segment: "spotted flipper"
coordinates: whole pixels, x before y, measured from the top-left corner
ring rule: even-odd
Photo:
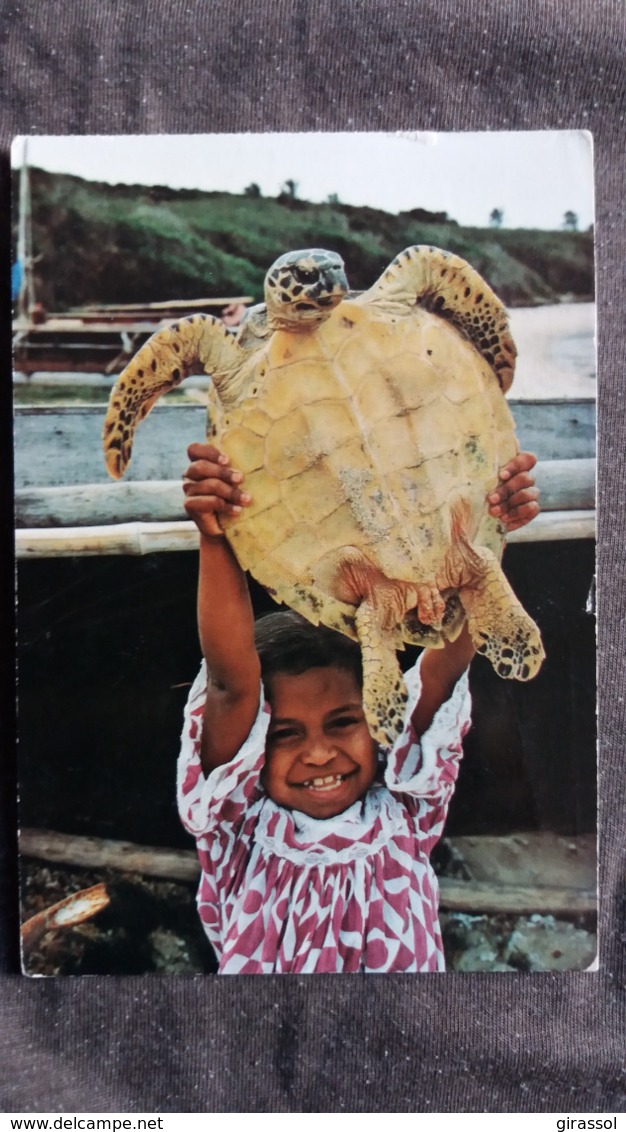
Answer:
[[[506,392],[512,384],[516,354],[516,348],[509,330],[507,313],[502,303],[481,276],[460,257],[437,248],[428,246],[414,246],[406,249],[395,258],[377,282],[358,301],[365,304],[376,302],[385,307],[391,304],[409,309],[417,305],[448,321],[465,337],[469,339],[495,372],[502,390]]]
[[[135,429],[150,411],[160,396],[177,386],[191,373],[210,373],[220,393],[241,367],[241,358],[246,356],[223,324],[211,316],[197,314],[159,330],[149,339],[120,375],[112,391],[103,431],[103,440],[107,470],[114,479],[121,478],[130,460]]]
[[[402,731],[404,710],[407,699],[407,691],[396,656],[396,632],[386,633],[380,622],[380,616],[371,600],[365,598],[356,610],[355,624],[362,655],[363,673],[363,708],[370,733],[377,742],[386,747],[392,746]]]
[[[472,641],[478,652],[486,656],[500,677],[525,681],[534,677],[540,668],[545,655],[538,627],[522,607],[506,579],[496,558],[490,550],[474,548],[474,553],[480,564],[471,586],[462,588],[459,595],[467,616],[468,629]]]

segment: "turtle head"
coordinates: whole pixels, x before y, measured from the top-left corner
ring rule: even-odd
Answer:
[[[297,332],[312,329],[324,321],[335,307],[343,300],[348,290],[348,286],[342,259],[335,253],[319,249],[310,249],[291,252],[280,257],[268,271],[265,281],[265,294],[268,316],[268,323],[271,330],[289,330]]]

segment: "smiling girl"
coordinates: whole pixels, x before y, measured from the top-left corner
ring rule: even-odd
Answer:
[[[462,753],[462,739],[471,724],[467,672],[474,650],[466,631],[442,649],[425,651],[405,678],[409,694],[402,732],[390,750],[381,751],[368,732],[361,700],[361,657],[357,644],[288,610],[262,618],[255,627],[246,580],[218,526],[218,513],[238,514],[249,502],[241,474],[211,445],[191,445],[185,481],[186,509],[201,530],[198,617],[204,663],[188,699],[178,773],[178,801],[182,823],[196,839],[202,872],[198,896],[199,913],[222,973],[437,971],[444,970],[436,880],[429,857],[442,832]],[[489,498],[490,509],[511,531],[531,520],[539,511],[532,475],[535,457],[521,452],[501,473],[501,485]]]

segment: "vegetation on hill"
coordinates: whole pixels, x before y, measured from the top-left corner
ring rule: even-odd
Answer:
[[[592,232],[512,230],[501,228],[463,228],[444,213],[428,213],[420,208],[394,215],[369,207],[346,206],[333,197],[328,203],[314,204],[284,192],[277,198],[263,198],[254,185],[241,195],[141,186],[107,185],[35,169],[31,171],[32,222],[37,294],[48,310],[61,311],[88,304],[126,303],[219,296],[249,295],[261,301],[266,270],[277,256],[290,249],[318,246],[333,249],[345,258],[351,287],[365,290],[400,249],[412,244],[432,244],[462,255],[482,274],[508,305],[527,305],[564,299],[587,300],[593,297],[593,237]]]

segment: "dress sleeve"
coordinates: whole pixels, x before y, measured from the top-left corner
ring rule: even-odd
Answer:
[[[214,769],[206,777],[201,766],[200,755],[204,708],[207,690],[207,673],[204,660],[190,692],[185,710],[180,753],[177,768],[177,799],[180,818],[186,830],[196,837],[203,836],[218,824],[228,824],[236,828],[242,824],[252,804],[264,795],[259,780],[264,763],[266,734],[270,716],[270,711],[261,686],[259,709],[249,736],[231,761]]]
[[[385,772],[385,783],[392,792],[435,802],[447,802],[457,777],[462,751],[462,739],[469,729],[471,721],[471,705],[467,671],[462,675],[449,698],[437,711],[428,730],[418,737],[412,722],[412,715],[421,694],[421,680],[420,673],[422,654],[417,663],[405,676],[409,697],[405,712],[404,730],[388,754]]]

